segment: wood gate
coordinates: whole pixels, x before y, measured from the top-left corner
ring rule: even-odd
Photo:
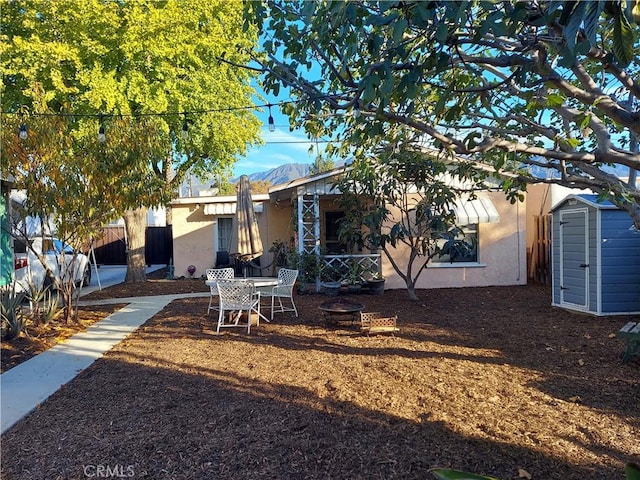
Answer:
[[[535,226],[534,238],[528,259],[528,281],[533,283],[546,284],[551,284],[551,215],[546,215],[534,216]]]
[[[94,251],[97,263],[103,265],[126,265],[126,239],[125,228],[122,226],[109,226],[104,228],[102,238],[94,240]]]
[[[163,227],[146,227],[145,246],[145,257],[147,265],[168,265],[173,255],[172,230],[172,226],[170,225]]]
[[[109,226],[104,228],[103,237],[94,241],[94,250],[97,263],[103,265],[126,265],[127,261],[127,246],[125,228],[122,226]],[[145,240],[145,257],[147,265],[168,265],[173,254],[172,231],[171,225],[164,227],[146,227]]]

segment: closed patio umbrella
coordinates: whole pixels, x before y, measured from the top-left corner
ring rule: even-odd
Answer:
[[[233,223],[230,253],[242,262],[246,263],[262,255],[263,251],[263,246],[253,205],[250,189],[250,183],[247,175],[242,175],[237,186],[237,201],[236,212]]]

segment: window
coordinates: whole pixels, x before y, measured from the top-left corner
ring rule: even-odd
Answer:
[[[232,228],[233,218],[224,218],[220,217],[222,218],[218,218],[218,233],[218,242],[217,251],[229,251],[231,246],[231,242]]]
[[[432,263],[446,264],[457,263],[473,263],[478,262],[478,233],[477,224],[461,226],[460,228],[464,234],[458,235],[453,238],[443,238],[438,241],[438,246],[446,251],[439,256],[435,256],[432,260]]]
[[[340,225],[340,220],[345,216],[344,212],[325,212],[325,247],[328,254],[339,254],[344,252],[346,248],[344,244],[340,243],[338,237],[338,232]]]

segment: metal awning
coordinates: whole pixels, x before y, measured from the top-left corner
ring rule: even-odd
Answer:
[[[209,203],[204,205],[204,214],[217,216],[224,215],[235,215],[236,212],[237,202],[220,202],[218,203]],[[254,211],[257,213],[263,212],[263,202],[253,202]]]
[[[458,225],[468,225],[482,223],[497,223],[500,219],[499,215],[494,205],[491,200],[484,198],[480,198],[472,200],[457,200],[454,209],[456,217],[456,221]]]

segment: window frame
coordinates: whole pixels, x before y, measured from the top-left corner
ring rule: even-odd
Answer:
[[[463,259],[451,261],[448,255],[438,256],[434,256],[429,263],[429,267],[446,268],[454,268],[474,266],[484,266],[480,260],[480,245],[479,224],[468,224],[459,226],[460,230],[464,233],[463,239],[469,239],[475,246],[475,260]],[[437,241],[440,246],[448,240],[445,237]]]
[[[229,216],[221,216],[217,218],[216,227],[216,233],[217,247],[216,251],[230,251],[233,225],[233,217]],[[222,241],[226,235],[221,235],[221,233],[224,233],[228,235],[228,239],[226,239],[226,246]],[[226,229],[228,224],[228,232],[223,232],[223,228]]]

